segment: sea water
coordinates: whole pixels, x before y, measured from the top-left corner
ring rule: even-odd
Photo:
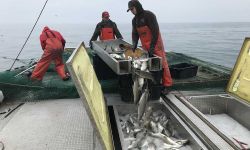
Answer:
[[[250,23],[240,23],[234,22],[236,23],[159,23],[160,29],[165,47],[165,51],[172,51],[185,54],[210,62],[232,68],[233,67],[239,53],[245,37],[250,37]],[[4,24],[0,23],[0,70],[4,70],[9,69],[14,59],[19,52],[29,34],[29,33],[32,28],[33,24]],[[51,28],[59,31],[65,38],[67,42],[65,47],[76,47],[82,40],[87,46],[95,28],[96,24],[46,24]],[[31,36],[19,57],[21,59],[38,58],[42,55],[42,50],[40,45],[39,36],[44,26],[38,24],[35,28]],[[132,24],[119,24],[117,21],[116,23],[121,33],[126,41],[131,42],[131,38]],[[19,62],[16,66],[21,65]]]

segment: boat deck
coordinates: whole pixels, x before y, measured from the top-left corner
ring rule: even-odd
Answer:
[[[0,115],[0,140],[4,145],[5,150],[12,149],[39,150],[39,149],[43,150],[47,149],[54,150],[67,150],[74,149],[93,150],[100,150],[101,148],[98,140],[95,135],[90,121],[82,103],[81,99],[58,99],[54,100],[48,100],[27,102],[22,105],[12,112],[9,116],[5,117],[7,113]],[[4,105],[0,105],[0,112],[4,112],[16,108],[21,102],[16,101]],[[0,142],[0,150],[2,145]]]

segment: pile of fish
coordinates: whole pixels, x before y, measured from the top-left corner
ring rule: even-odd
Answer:
[[[110,54],[110,56],[118,60],[124,60],[125,58],[125,54]]]
[[[184,139],[178,139],[174,138],[176,131],[172,130],[171,132],[169,123],[170,119],[166,117],[165,113],[160,110],[156,111],[157,112],[152,112],[152,108],[153,107],[149,106],[146,112],[141,120],[138,120],[137,115],[138,114],[129,114],[122,116],[119,117],[124,137],[124,142],[127,147],[128,150],[153,150],[178,149],[187,144],[188,140]]]
[[[111,45],[111,48],[113,53],[108,54],[115,59],[120,60],[124,60],[124,59],[133,61],[132,62],[132,69],[133,87],[134,102],[138,107],[138,119],[140,120],[141,118],[144,113],[147,102],[149,98],[149,91],[148,82],[149,80],[155,82],[153,75],[149,72],[148,67],[148,56],[146,52],[139,48],[132,50],[132,49],[131,45],[127,45],[121,44],[119,46],[120,52],[119,54],[117,50],[116,52],[114,51],[118,49],[114,49]]]
[[[138,119],[140,120],[142,116],[144,113],[149,97],[149,92],[148,81],[150,80],[154,82],[154,80],[155,80],[153,76],[148,70],[148,64],[147,66],[148,59],[146,58],[142,59],[137,59],[133,60],[133,66],[132,77],[134,82],[133,85],[133,89],[134,103],[138,105]]]
[[[132,46],[131,45],[123,44],[119,44],[119,46],[118,47],[113,45],[114,46],[109,46],[112,48],[109,50],[107,50],[107,44],[106,47],[103,49],[109,52],[110,56],[118,60],[129,60],[145,58],[147,57],[147,53],[143,50],[139,48],[137,48],[134,50],[132,50]]]

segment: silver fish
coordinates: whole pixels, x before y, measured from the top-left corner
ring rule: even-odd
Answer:
[[[161,133],[163,133],[161,132],[165,129],[164,128],[160,123],[157,123],[158,132]]]
[[[153,110],[152,106],[148,106],[150,107],[147,107],[145,114],[144,122],[149,120],[150,118],[151,113],[152,115]]]
[[[141,65],[141,66],[140,70],[145,71],[147,68],[147,61],[143,61]]]
[[[140,132],[144,131],[143,130],[142,128],[138,128],[134,130],[134,133],[137,134]]]
[[[132,142],[132,144],[128,146],[128,150],[131,150],[135,148],[139,148],[140,146],[141,145],[142,145],[143,140],[145,137],[145,135],[141,135],[137,137],[136,136],[136,140]]]
[[[148,89],[145,89],[144,93],[142,95],[138,104],[138,120],[142,120],[141,119],[145,111],[146,105],[149,97],[149,93]]]
[[[152,74],[152,73],[144,71],[139,70],[135,70],[135,74],[138,75],[138,76],[143,78],[152,80],[155,84],[156,82]]]
[[[170,150],[168,149],[173,150],[177,150],[182,146],[178,145],[174,145],[163,143],[159,149],[160,150]]]
[[[159,122],[160,118],[159,116],[155,117],[154,120],[155,122]]]
[[[158,131],[157,124],[152,121],[151,120],[150,125],[151,129],[153,133],[158,133]]]
[[[149,143],[148,146],[148,150],[156,150],[156,145],[153,143]]]
[[[141,148],[141,150],[156,150],[156,145],[151,141],[147,139],[146,139]]]
[[[144,83],[144,78],[138,78],[139,85],[139,89],[142,90]]]
[[[163,134],[167,136],[171,136],[171,133],[166,129],[165,128],[162,132]]]
[[[130,130],[128,126],[125,126],[126,130],[126,133],[129,134],[130,132]]]
[[[139,100],[139,84],[138,77],[135,77],[133,87],[133,93],[134,99],[134,103],[137,104]]]
[[[134,67],[132,68],[139,69],[141,68],[141,64],[140,60],[134,60],[132,63],[134,64],[132,66]]]
[[[177,143],[181,145],[184,145],[188,143],[188,140],[186,139],[182,140],[176,140],[176,144]]]
[[[149,135],[154,137],[157,138],[161,139],[162,140],[167,144],[169,145],[173,145],[177,147],[181,147],[182,145],[175,142],[175,141],[168,137],[160,133],[149,133]]]

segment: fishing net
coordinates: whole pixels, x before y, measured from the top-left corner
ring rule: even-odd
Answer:
[[[198,67],[197,75],[193,77],[189,78],[179,79],[173,79],[174,83],[174,84],[171,88],[175,90],[199,90],[202,88],[213,88],[218,87],[225,88],[226,85],[230,77],[230,69],[222,66],[200,60],[180,53],[168,52],[166,56],[168,61],[169,67],[173,66],[177,64],[185,63],[190,64],[197,65]],[[190,68],[180,68],[184,70]]]
[[[42,81],[41,82],[37,81],[32,81],[24,74],[20,75],[16,77],[14,76],[16,75],[32,65],[35,62],[32,60],[25,66],[18,67],[11,71],[0,72],[0,90],[2,90],[5,97],[5,99],[12,100],[28,101],[37,100],[53,99],[72,98],[78,98],[79,96],[74,84],[72,80],[64,81],[60,79],[60,78],[54,70],[55,66],[52,62]],[[101,80],[100,82],[102,86],[103,92],[107,93],[111,93],[116,92],[118,86],[118,82],[115,78],[110,80]],[[63,56],[64,64],[68,60],[74,49],[68,49],[64,52]],[[92,60],[93,56],[92,52],[88,48],[88,53],[91,60]]]
[[[11,71],[0,72],[0,90],[2,90],[4,95],[6,99],[13,100],[22,100],[26,101],[37,100],[52,99],[71,98],[75,98],[79,97],[79,96],[74,84],[71,79],[67,81],[62,81],[55,71],[54,69],[55,67],[53,63],[50,66],[42,82],[33,82],[24,74],[17,77],[13,77],[27,68],[33,65],[36,59],[30,59],[29,61],[25,61],[26,65],[18,67]],[[169,52],[167,55],[168,62],[170,66],[175,64],[182,63],[188,63],[195,64],[199,66],[197,76],[191,78],[183,79],[174,79],[174,84],[171,88],[175,90],[192,90],[196,89],[205,88],[225,87],[228,81],[230,73],[229,69],[221,66],[199,60],[179,53]],[[100,70],[99,64],[94,66],[95,69],[104,93],[118,93],[119,85],[118,78],[111,76],[109,71],[108,73],[106,68]],[[63,55],[64,62],[66,62],[71,55],[74,49],[72,48],[70,49],[66,49]],[[96,56],[90,49],[86,49],[92,62]]]

